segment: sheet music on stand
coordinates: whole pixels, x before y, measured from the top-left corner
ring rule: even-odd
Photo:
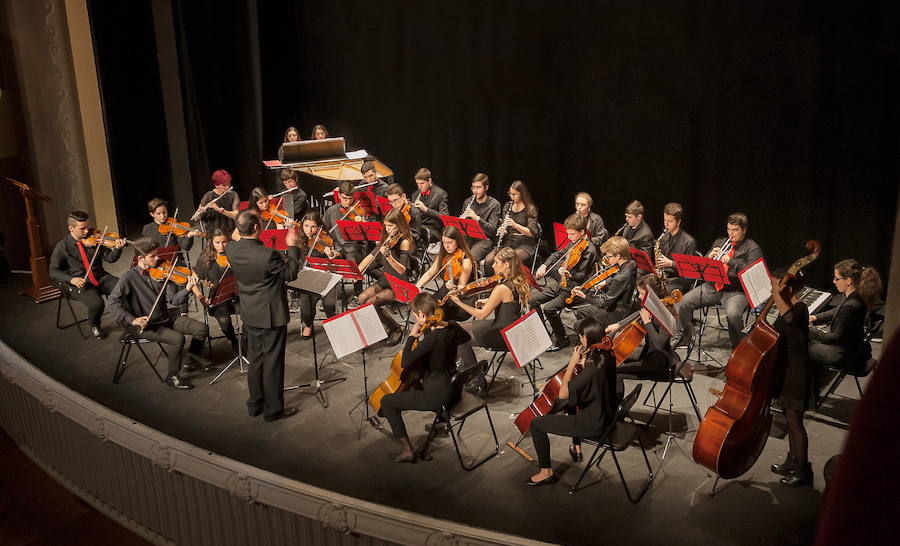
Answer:
[[[389,200],[385,197],[378,196],[377,199],[378,203],[378,207],[381,213],[380,215],[383,216],[387,214],[390,210],[392,208]]]
[[[752,309],[762,306],[772,295],[770,275],[766,264],[763,258],[761,257],[739,272],[738,276],[745,294]]]
[[[351,260],[335,258],[335,259],[310,257],[305,261],[308,267],[322,271],[339,274],[343,279],[356,281],[357,280],[363,280],[363,276],[359,270],[357,263]]]
[[[228,275],[221,280],[210,295],[208,308],[212,308],[227,301],[231,300],[238,295],[236,280],[233,275]]]
[[[641,302],[642,307],[646,309],[663,329],[667,331],[671,337],[677,330],[677,319],[662,302],[653,290],[647,290],[644,295]]]
[[[372,345],[388,337],[373,304],[366,304],[324,320],[322,324],[325,331],[335,353],[335,357],[339,359]]]
[[[520,367],[536,359],[551,346],[552,342],[544,324],[539,315],[533,309],[505,328],[501,330],[501,334],[517,366]]]
[[[675,253],[673,253],[672,258],[678,270],[679,276],[691,279],[698,279],[713,283],[721,283],[726,285],[730,284],[723,262],[709,258]]]
[[[524,278],[525,277],[526,281],[531,287],[533,289],[540,291],[544,288],[538,284],[531,271],[528,267],[521,263],[521,271]]]
[[[654,273],[655,269],[653,263],[648,254],[644,251],[632,246],[630,248],[631,255],[635,262],[638,268],[648,273]]]
[[[288,247],[285,240],[288,230],[286,229],[271,229],[267,230],[263,230],[259,235],[259,240],[266,246],[274,250],[279,251],[287,250]]]
[[[557,222],[553,222],[552,227],[553,227],[555,246],[555,250],[562,250],[571,241],[569,241],[567,232],[563,224]]]
[[[338,220],[337,223],[341,236],[344,241],[371,241],[376,242],[380,241],[383,228],[381,222],[358,222],[347,220]]]
[[[317,294],[323,297],[333,289],[342,278],[341,274],[332,273],[309,267],[304,267],[299,273],[296,279],[287,283],[287,286],[299,290]]]
[[[486,239],[487,237],[480,225],[474,219],[468,218],[462,218],[446,215],[440,215],[440,219],[446,227],[453,226],[460,230],[463,236],[475,239]]]

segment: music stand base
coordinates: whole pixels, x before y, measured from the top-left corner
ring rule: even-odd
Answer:
[[[284,391],[296,390],[305,388],[314,387],[312,392],[305,392],[301,394],[309,395],[318,397],[323,408],[327,408],[328,404],[323,387],[325,385],[346,381],[348,379],[344,377],[345,378],[340,378],[325,380],[321,380],[317,379],[311,383],[290,386],[284,388]]]
[[[225,367],[210,383],[211,386],[216,383],[224,373],[228,371],[235,363],[240,363],[240,373],[246,375],[247,371],[244,367],[245,362],[249,367],[249,360],[240,353],[232,359]]]

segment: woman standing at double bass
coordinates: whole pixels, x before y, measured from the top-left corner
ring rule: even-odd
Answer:
[[[559,475],[554,473],[551,467],[549,433],[577,438],[600,435],[614,418],[616,406],[616,374],[615,359],[610,351],[591,348],[605,336],[606,325],[592,317],[587,317],[576,326],[580,343],[573,351],[559,389],[559,401],[564,403],[567,408],[577,408],[575,415],[545,415],[534,418],[530,426],[533,442],[538,458],[540,470],[525,481],[526,485],[535,486],[551,484],[558,481]],[[578,454],[570,446],[570,454],[575,461],[579,460]],[[576,367],[583,368],[576,376]]]
[[[437,275],[442,275],[445,284],[433,295],[440,301],[448,292],[464,285],[470,280],[476,262],[461,232],[455,226],[446,226],[443,231],[441,237],[441,246],[437,258],[432,264],[420,277],[415,286],[420,290]],[[463,320],[467,318],[466,314],[457,307],[451,306],[445,309],[445,318],[450,318],[451,313],[454,320]]]

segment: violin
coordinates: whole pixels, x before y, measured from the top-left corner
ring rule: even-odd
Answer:
[[[603,270],[595,276],[579,286],[573,288],[572,291],[565,300],[567,304],[571,304],[574,300],[575,296],[574,292],[577,290],[583,292],[589,290],[610,277],[619,271],[619,265],[614,265]]]
[[[311,250],[315,250],[321,253],[325,253],[325,248],[332,248],[334,245],[333,239],[326,234],[320,233],[317,237],[308,239],[307,244],[307,248]]]
[[[448,292],[439,302],[439,306],[443,306],[451,297],[460,295],[465,296],[493,289],[494,287],[503,282],[504,278],[502,274],[496,274],[490,277],[486,277],[470,282],[463,286]]]
[[[459,278],[462,271],[462,263],[465,255],[462,249],[458,249],[451,255],[444,256],[444,259],[440,265],[444,273],[444,280],[448,281]]]
[[[398,229],[394,234],[389,236],[375,247],[367,257],[363,259],[363,262],[367,262],[364,266],[360,267],[360,274],[364,273],[373,262],[375,258],[382,248],[386,247],[391,250],[402,238],[402,234]]]
[[[152,279],[160,282],[165,280],[169,275],[171,270],[171,276],[170,281],[180,286],[184,286],[188,281],[191,276],[191,271],[188,267],[178,266],[173,269],[170,262],[165,262],[156,267],[150,268],[146,271]],[[210,288],[214,287],[214,283],[210,281],[202,279],[197,279],[195,283],[201,284]]]
[[[695,462],[713,471],[721,478],[730,479],[742,475],[754,465],[765,446],[771,426],[772,416],[770,408],[775,386],[778,332],[765,320],[775,300],[771,297],[754,323],[751,331],[735,347],[725,367],[726,382],[720,399],[708,409],[697,431],[693,446],[693,457]],[[804,267],[818,257],[821,248],[817,241],[809,241],[805,247],[810,254],[795,261],[780,282],[781,288]]]
[[[168,217],[164,223],[158,225],[158,232],[162,235],[168,236],[170,233],[175,235],[177,237],[182,237],[192,231],[195,231],[195,235],[201,237],[206,237],[205,233],[198,231],[191,227],[190,222],[178,222],[176,218],[172,217]]]
[[[566,262],[564,274],[561,275],[560,286],[566,289],[567,285],[567,280],[570,275],[569,271],[577,265],[581,258],[582,253],[587,247],[588,240],[584,237],[570,249],[567,261]]]
[[[221,267],[225,268],[230,267],[230,264],[226,255],[224,254],[217,254],[216,259],[217,264]]]
[[[340,207],[340,211],[343,215],[343,219],[349,218],[355,221],[360,222],[366,221],[366,214],[364,208],[359,204],[361,200],[357,200],[349,208]]]
[[[375,411],[380,412],[382,398],[387,394],[405,391],[415,388],[421,389],[421,375],[419,370],[420,366],[409,366],[404,369],[402,365],[403,351],[399,351],[392,360],[388,377],[373,391],[369,398],[369,403]],[[427,318],[420,329],[421,334],[443,322],[443,309],[437,308],[433,314]],[[417,346],[418,340],[414,340],[412,347],[413,351]]]
[[[411,208],[411,204],[407,202],[407,203],[401,210],[408,224],[411,222],[411,214],[410,212]]]
[[[638,319],[641,311],[638,311],[617,322],[625,325],[614,334],[612,350],[615,356],[616,362],[616,366],[622,364],[636,349],[641,344],[647,332]],[[683,295],[681,291],[676,289],[670,295],[660,300],[664,305],[673,305],[681,301]]]
[[[518,415],[514,422],[519,431],[524,434],[529,430],[531,422],[537,417],[554,413],[560,409],[557,404],[562,383],[568,365],[566,365],[549,379],[533,402]],[[605,335],[600,341],[586,348],[580,348],[581,361],[593,350],[609,351],[612,346],[612,341]],[[584,368],[580,361],[573,369],[572,378],[576,377]]]
[[[106,232],[105,234],[99,230],[94,230],[93,233],[82,239],[82,244],[87,247],[93,247],[100,243],[108,248],[115,248],[117,240],[121,239],[120,235],[115,232]],[[124,239],[127,245],[134,242],[129,239]]]
[[[286,223],[290,226],[296,225],[297,223],[294,219],[290,217],[285,209],[281,209],[274,203],[270,203],[268,209],[261,211],[261,217],[268,222],[272,221],[280,225]]]

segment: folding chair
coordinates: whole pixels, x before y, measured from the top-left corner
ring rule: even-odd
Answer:
[[[166,351],[159,342],[155,342],[160,350],[155,359],[151,361],[148,354],[141,345],[149,343],[155,343],[150,340],[137,337],[126,327],[119,341],[122,346],[118,359],[113,378],[113,383],[118,384],[125,371],[132,347],[136,346],[143,356],[147,364],[159,380],[165,384],[165,380],[160,374],[156,368],[156,364],[161,356],[168,356]]]
[[[69,289],[61,283],[57,282],[57,285],[61,294],[58,300],[58,304],[56,316],[56,327],[61,330],[76,326],[82,339],[87,339],[90,334],[85,334],[81,326],[82,323],[87,322],[87,318],[78,319],[73,307]],[[60,321],[61,318],[62,306],[64,299],[72,318],[72,322],[63,326]]]
[[[849,359],[844,363],[839,362],[832,365],[826,365],[825,367],[828,371],[838,374],[827,385],[824,394],[819,396],[816,405],[817,412],[828,397],[832,395],[847,375],[852,376],[856,384],[860,398],[864,395],[859,381],[859,377],[867,377],[877,365],[877,360],[871,357],[871,346],[868,341],[864,341],[859,350]]]

